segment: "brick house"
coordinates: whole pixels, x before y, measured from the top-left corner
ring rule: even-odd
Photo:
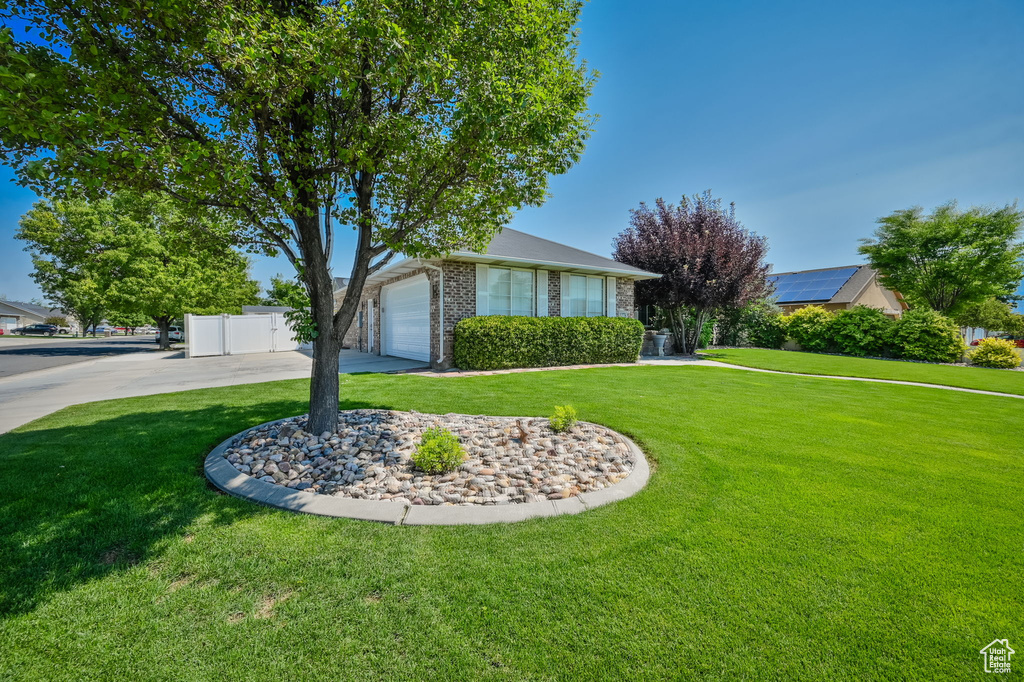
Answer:
[[[429,362],[435,368],[451,367],[455,324],[463,318],[481,315],[573,316],[602,316],[635,317],[634,282],[659,276],[598,255],[507,228],[493,238],[485,252],[458,251],[440,259],[407,258],[373,273],[365,283],[356,317],[344,338],[345,347],[361,351]],[[336,278],[335,307],[339,307],[346,291],[347,280]]]

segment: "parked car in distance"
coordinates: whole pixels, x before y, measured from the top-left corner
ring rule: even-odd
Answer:
[[[1024,337],[1018,337],[1008,334],[1002,334],[987,338],[995,338],[1012,341],[1016,348],[1024,348]],[[974,346],[980,345],[979,344],[980,339],[976,339],[969,345]]]
[[[35,334],[53,336],[60,332],[60,328],[55,325],[45,324],[35,324],[13,329],[12,334],[34,335]]]
[[[184,341],[184,332],[180,326],[170,326],[168,332],[169,342],[180,342]],[[157,329],[155,341],[160,344],[160,333]]]

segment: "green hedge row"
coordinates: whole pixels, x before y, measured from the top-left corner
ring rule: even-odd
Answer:
[[[879,310],[860,305],[853,308],[833,313],[819,306],[807,306],[778,319],[779,327],[805,351],[827,351],[859,356],[885,356],[933,362],[958,362],[967,350],[956,323],[931,309],[916,309],[907,311],[895,322]]]
[[[585,364],[599,364],[637,361],[641,350],[644,332],[643,324],[634,319],[602,317],[568,317],[479,316],[463,319],[455,325],[454,362],[460,368],[467,370],[483,370]]]

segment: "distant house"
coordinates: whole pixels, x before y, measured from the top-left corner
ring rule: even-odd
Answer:
[[[463,318],[484,315],[505,315],[546,317],[603,316],[635,318],[634,282],[660,276],[599,255],[507,228],[493,237],[485,252],[458,251],[442,258],[405,258],[374,273],[366,279],[355,320],[345,336],[345,346],[361,351],[428,362],[435,367],[451,366],[455,324]],[[347,282],[336,283],[335,306],[339,307],[347,289]]]
[[[777,303],[787,314],[810,305],[818,305],[832,311],[848,309],[858,305],[863,305],[881,310],[889,317],[899,318],[908,307],[899,293],[884,287],[879,281],[877,271],[866,265],[848,266],[772,274],[768,279],[774,283]]]
[[[43,323],[47,318],[55,316],[67,318],[69,324],[73,324],[73,318],[62,310],[25,302],[0,300],[0,329],[8,330],[33,324]]]

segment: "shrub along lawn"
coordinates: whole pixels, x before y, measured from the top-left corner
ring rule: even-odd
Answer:
[[[275,511],[218,494],[201,477],[202,458],[213,445],[248,425],[304,411],[308,381],[289,381],[96,403],[70,408],[0,437],[4,489],[0,509],[0,679],[409,679],[580,680],[699,677],[852,679],[957,678],[980,674],[980,649],[995,638],[1022,636],[1024,585],[1024,449],[1019,430],[1022,407],[1017,400],[920,388],[684,367],[635,367],[455,378],[366,375],[341,378],[346,406],[515,415],[549,415],[557,404],[573,403],[582,417],[632,435],[657,464],[647,489],[627,500],[576,516],[483,527],[399,527]]]
[[[742,348],[744,349],[713,349],[702,353],[704,358],[729,364],[789,372],[885,379],[947,385],[951,386],[1024,395],[1024,372],[967,366],[957,366],[862,358],[793,351]]]

